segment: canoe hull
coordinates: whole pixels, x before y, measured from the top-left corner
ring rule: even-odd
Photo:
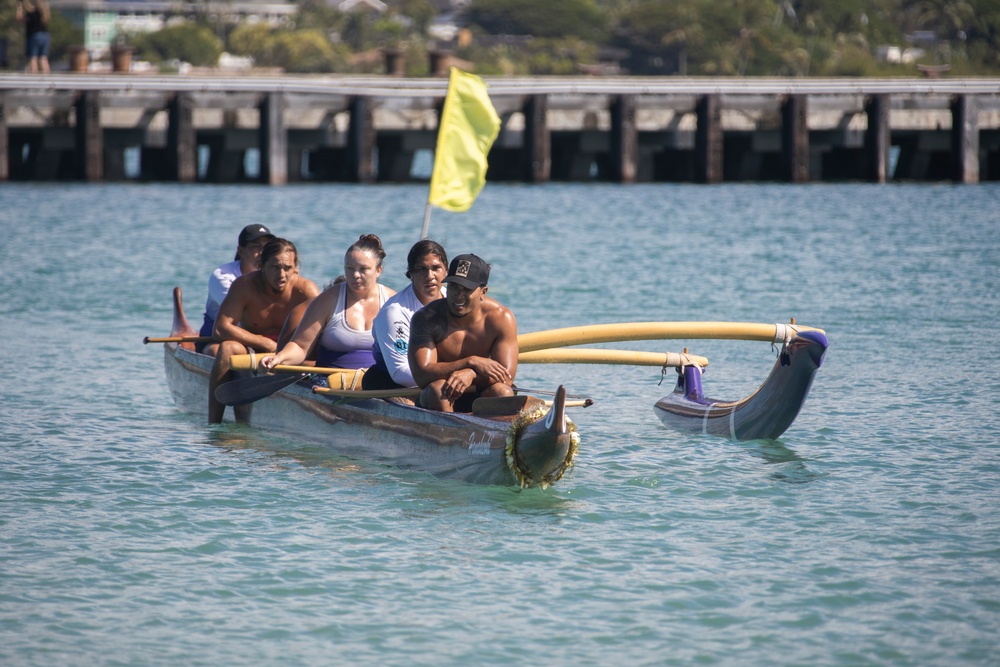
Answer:
[[[767,379],[753,394],[739,401],[722,401],[705,397],[701,392],[700,370],[694,367],[687,367],[680,376],[674,393],[658,401],[653,408],[665,426],[685,431],[712,434],[736,440],[773,439],[781,436],[791,425],[799,413],[811,387],[815,374],[822,362],[829,344],[825,334],[817,331],[804,331],[798,333],[784,346]]]
[[[263,430],[296,437],[325,447],[338,454],[410,469],[417,469],[442,477],[477,484],[534,486],[545,486],[557,480],[571,465],[575,450],[557,436],[550,438],[509,438],[513,419],[492,419],[464,413],[442,413],[381,399],[350,400],[316,395],[308,384],[296,383],[252,404],[248,423]],[[207,418],[208,374],[214,359],[168,343],[164,355],[167,382],[175,403],[181,410]],[[508,462],[510,449],[523,440],[532,453],[532,470],[513,471]]]

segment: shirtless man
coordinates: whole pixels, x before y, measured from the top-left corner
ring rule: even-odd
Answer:
[[[208,281],[208,291],[203,324],[198,335],[205,336],[212,336],[215,322],[221,304],[234,281],[240,276],[258,269],[260,253],[267,242],[275,237],[267,227],[259,224],[252,224],[247,226],[240,232],[234,261],[222,265],[214,270]],[[217,353],[218,343],[196,343],[196,351],[212,356]]]
[[[469,409],[473,400],[478,397],[510,396],[518,358],[516,321],[512,311],[486,295],[490,266],[476,255],[466,254],[454,258],[443,282],[448,284],[447,297],[429,303],[412,316],[408,355],[412,375],[422,391],[418,402],[422,407],[449,412]]]
[[[297,250],[291,242],[281,238],[274,238],[265,245],[260,254],[260,269],[241,276],[235,280],[220,307],[214,330],[215,339],[221,340],[210,376],[208,403],[208,423],[221,423],[226,407],[215,399],[215,390],[217,386],[231,379],[230,361],[233,354],[245,354],[252,350],[273,353],[276,349],[276,339],[290,311],[296,306],[320,294],[316,283],[299,275]],[[249,406],[234,406],[236,421],[246,421],[249,416]]]

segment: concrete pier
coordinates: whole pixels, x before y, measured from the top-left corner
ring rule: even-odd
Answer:
[[[971,183],[1000,180],[1000,79],[725,79],[603,77],[484,78],[504,125],[489,158],[489,180],[540,183],[551,181],[671,182],[787,181],[948,181]],[[90,182],[124,180],[285,183],[306,181],[401,182],[428,178],[414,171],[415,155],[434,152],[438,118],[448,82],[442,78],[334,76],[298,77],[125,76],[0,74],[0,180],[80,180]]]

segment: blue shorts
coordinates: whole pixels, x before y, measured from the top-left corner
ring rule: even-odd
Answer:
[[[46,31],[34,33],[27,38],[26,45],[26,57],[30,58],[41,57],[48,57],[50,42],[50,33]]]

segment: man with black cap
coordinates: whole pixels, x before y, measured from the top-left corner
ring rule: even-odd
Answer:
[[[446,298],[432,301],[414,314],[411,324],[408,357],[412,374],[422,391],[418,403],[423,407],[448,412],[469,410],[474,399],[478,397],[508,396],[514,394],[511,386],[516,373],[518,354],[516,321],[512,311],[487,295],[490,266],[475,254],[464,254],[453,258],[444,282],[448,285]]]
[[[234,281],[242,275],[258,269],[261,250],[267,242],[275,237],[266,226],[259,224],[251,224],[243,228],[238,237],[238,244],[234,261],[230,262],[219,267],[213,272],[208,281],[208,296],[205,309],[203,326],[200,331],[200,336],[212,336],[215,322],[221,304]],[[218,347],[217,343],[197,344],[196,349],[200,352],[214,356]]]

